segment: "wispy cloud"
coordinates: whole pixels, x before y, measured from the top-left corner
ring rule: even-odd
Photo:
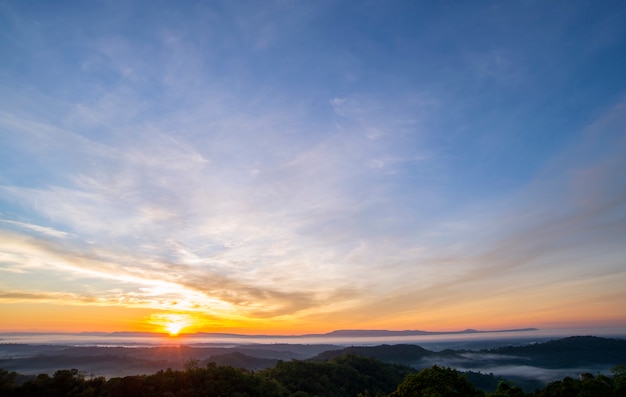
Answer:
[[[17,221],[9,220],[4,220],[0,219],[2,223],[24,229],[30,230],[43,235],[52,237],[61,238],[75,237],[75,235],[54,229],[50,227],[41,226]]]

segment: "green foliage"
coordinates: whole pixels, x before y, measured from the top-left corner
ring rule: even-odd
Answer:
[[[614,384],[614,395],[617,397],[626,397],[626,365],[620,365],[616,366],[612,369]]]
[[[483,392],[477,389],[470,383],[466,380],[465,376],[453,369],[434,366],[423,370],[415,374],[409,374],[390,397],[459,397],[484,396]]]
[[[549,383],[544,389],[535,393],[535,397],[606,397],[621,396],[620,392],[616,386],[616,378],[612,378],[602,375],[595,376],[591,374],[581,374],[580,379],[574,379],[568,376],[562,380]]]
[[[90,386],[76,368],[70,370],[57,370],[52,378],[46,374],[39,375],[33,380],[25,382],[21,387],[17,387],[12,390],[14,395],[23,396],[61,397],[66,397],[85,396],[85,389]]]
[[[489,395],[489,397],[522,397],[527,396],[520,387],[514,385],[507,381],[501,381],[498,385],[495,392]]]
[[[453,369],[434,366],[415,373],[412,369],[400,365],[383,363],[375,359],[347,354],[327,361],[298,361],[280,362],[274,367],[256,373],[227,366],[218,366],[213,363],[201,368],[196,361],[190,361],[183,371],[169,369],[146,375],[106,379],[102,377],[87,379],[76,369],[56,371],[53,376],[42,374],[16,385],[16,373],[0,369],[0,397],[138,397],[150,396],[179,397],[384,397],[478,397],[486,395],[468,381],[465,375]],[[551,383],[534,393],[533,397],[626,397],[626,367],[622,365],[613,368],[613,376],[582,374],[577,380],[569,377]],[[527,397],[522,389],[507,381],[500,381],[495,391],[487,397]]]
[[[0,395],[5,395],[3,394],[10,392],[14,388],[15,384],[15,380],[17,376],[17,372],[9,372],[3,369],[0,369]]]
[[[347,354],[324,362],[294,360],[287,362],[279,362],[274,368],[265,370],[262,374],[276,381],[280,386],[281,396],[290,396],[299,395],[333,397],[355,396],[359,394],[377,396],[386,395],[392,391],[410,369],[406,367],[393,364],[386,364],[374,359]]]
[[[210,363],[207,367],[201,368],[190,366],[184,371],[175,371],[170,369],[146,376],[130,376],[122,378],[114,378],[108,381],[104,387],[101,396],[121,397],[166,396],[176,397],[199,396],[227,396],[254,397],[275,396],[277,391],[272,383],[247,371],[230,367],[218,367]]]

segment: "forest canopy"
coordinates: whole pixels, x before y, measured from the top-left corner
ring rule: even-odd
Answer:
[[[434,366],[418,371],[403,365],[384,363],[376,359],[348,354],[322,362],[294,360],[286,362],[280,361],[275,367],[256,372],[210,363],[202,368],[197,361],[190,360],[183,370],[162,370],[150,375],[139,375],[113,378],[95,377],[88,378],[76,369],[56,371],[52,376],[41,374],[19,383],[19,374],[0,369],[0,395],[10,397],[142,397],[147,396],[188,397],[202,396],[209,397],[371,397],[377,396],[400,397],[426,396],[431,397],[473,396],[480,397],[577,397],[588,396],[601,397],[626,396],[626,367],[622,365],[614,367],[612,376],[583,374],[577,380],[570,377],[549,383],[545,388],[530,393],[505,380],[501,380],[493,391],[481,390],[469,381],[465,374],[450,368]]]

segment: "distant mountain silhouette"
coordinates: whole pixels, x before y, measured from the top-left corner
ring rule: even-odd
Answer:
[[[516,332],[525,332],[536,331],[539,329],[533,328],[523,328],[519,329],[493,330],[482,330],[468,329],[460,331],[446,331],[438,332],[418,330],[402,330],[398,331],[388,330],[337,330],[323,334],[310,334],[305,336],[332,337],[379,337],[402,336],[438,335],[457,334],[493,333]]]
[[[324,333],[284,335],[264,334],[246,334],[202,332],[187,334],[180,334],[181,337],[189,336],[217,338],[278,338],[325,337],[378,337],[401,336],[435,335],[458,334],[493,333],[538,331],[538,328],[521,328],[519,329],[489,330],[482,330],[468,329],[457,331],[435,331],[413,330],[369,330],[365,329],[345,330],[335,330],[330,332]],[[128,337],[137,336],[147,337],[152,336],[167,336],[167,334],[142,332],[113,332],[108,334],[104,333],[82,333],[83,335],[110,336]]]

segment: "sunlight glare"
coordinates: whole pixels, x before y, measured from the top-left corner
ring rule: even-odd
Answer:
[[[168,334],[172,337],[178,336],[182,330],[194,324],[191,316],[184,314],[159,314],[157,315],[152,315],[151,317],[152,323],[158,326]]]
[[[170,336],[177,336],[180,332],[185,326],[185,325],[178,322],[173,322],[166,325],[166,329]]]

